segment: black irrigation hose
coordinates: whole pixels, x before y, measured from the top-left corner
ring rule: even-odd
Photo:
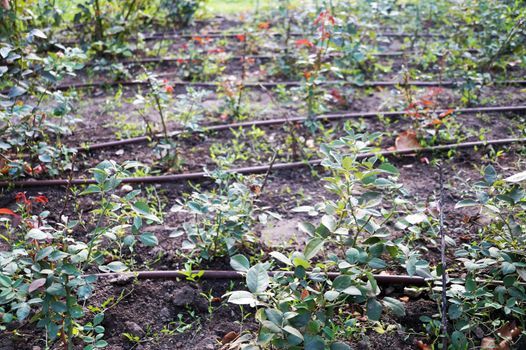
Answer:
[[[479,147],[491,145],[495,146],[526,142],[526,138],[511,138],[507,139],[503,139],[480,141],[441,145],[422,148],[417,148],[389,151],[385,150],[374,153],[365,153],[357,155],[357,160],[379,155],[384,156],[390,156],[407,154],[424,153],[447,150]],[[27,180],[5,181],[0,181],[0,188],[16,187],[15,188],[75,185],[84,185],[97,183],[94,179],[52,179],[50,180]],[[196,172],[171,175],[152,176],[125,178],[121,178],[121,183],[128,183],[132,184],[143,183],[172,183],[190,180],[202,180],[209,175],[204,172]],[[321,159],[286,163],[276,163],[272,165],[272,170],[280,170],[295,169],[310,166],[317,166],[321,164]],[[246,167],[231,169],[228,172],[243,174],[255,174],[264,173],[269,170],[270,165],[260,165],[258,166]]]
[[[146,35],[142,38],[147,41],[166,40],[189,39],[196,37],[213,38],[235,38],[240,35],[259,36],[276,36],[278,37],[287,35],[285,33],[277,32],[267,32],[263,31],[255,32],[213,32],[195,33],[167,34],[165,33]],[[376,37],[414,37],[414,33],[394,32],[376,32]],[[431,37],[444,38],[444,35],[435,33],[423,33],[416,36],[423,37]],[[288,36],[301,37],[305,37],[305,33],[299,32],[291,32]]]
[[[227,124],[213,125],[203,126],[203,132],[208,132],[221,131],[240,128],[246,128],[279,125],[290,123],[303,122],[308,118],[302,117],[296,117],[292,118],[283,118],[242,122]],[[379,116],[399,118],[405,116],[409,112],[403,111],[386,112],[378,111],[376,112],[359,112],[353,113],[331,114],[317,116],[315,119],[320,121],[337,120],[342,120],[358,118],[370,118]],[[83,147],[78,147],[79,150],[87,152],[107,148],[140,143],[147,142],[153,139],[160,139],[166,136],[163,134],[157,134],[150,136],[145,136],[91,144]],[[487,107],[465,108],[453,110],[458,114],[481,113],[516,112],[522,112],[526,111],[526,105],[522,106],[507,106]],[[188,132],[179,130],[168,134],[169,137],[175,137]],[[443,113],[450,110],[446,109],[435,110],[435,113]]]
[[[179,57],[146,57],[130,60],[116,61],[116,63],[121,63],[127,65],[137,64],[158,63],[170,63],[177,62],[181,60],[196,60],[191,58]],[[257,60],[270,60],[275,59],[278,57],[285,57],[278,55],[264,55],[263,54],[259,55],[235,56],[225,57],[226,60],[230,60],[234,61],[239,60],[248,60],[252,59]],[[381,52],[373,53],[372,56],[377,57],[400,57],[412,53],[401,51],[395,51],[391,52]],[[343,57],[340,55],[330,55],[331,58],[336,57]]]
[[[330,85],[341,85],[361,87],[378,87],[401,86],[434,87],[432,86],[452,87],[464,84],[467,81],[387,81],[357,82],[342,80],[330,80],[317,83],[319,86]],[[149,85],[149,81],[139,80],[133,80],[129,81],[123,81],[105,82],[101,81],[90,83],[77,83],[60,85],[53,89],[62,91],[72,89],[101,88],[105,87]],[[302,81],[276,81],[272,82],[251,82],[243,83],[243,87],[252,89],[265,88],[272,88],[281,85],[288,87],[292,87],[301,86]],[[221,81],[201,82],[192,82],[174,81],[169,83],[171,86],[185,86],[207,88],[216,88]],[[504,85],[526,85],[526,80],[506,80],[502,81],[492,81],[487,84]],[[158,74],[157,78],[165,78],[174,76],[176,73]]]
[[[183,279],[187,278],[190,274],[194,275],[202,272],[201,279],[210,280],[241,280],[245,278],[245,274],[236,271],[220,270],[204,270],[188,271],[168,270],[166,271],[158,270],[156,271],[144,271],[113,273],[103,273],[83,275],[83,277],[94,276],[101,278],[116,278],[123,277],[136,278],[140,280],[156,280]],[[426,286],[430,280],[418,276],[398,275],[386,275],[378,274],[373,276],[379,285],[385,285],[418,286]],[[275,276],[276,274],[293,275],[292,271],[269,271],[269,276]],[[328,271],[326,274],[329,279],[334,279],[342,274]],[[312,274],[312,272],[307,272],[307,274]]]
[[[198,37],[214,39],[223,38],[235,38],[240,35],[259,36],[267,36],[278,37],[286,35],[280,32],[267,32],[263,31],[257,32],[227,32],[229,33],[214,31],[209,31],[211,32],[170,34],[163,33],[144,35],[141,40],[148,41],[165,41],[163,40],[174,41],[180,39],[190,39]],[[376,37],[394,37],[398,38],[405,37],[414,37],[415,35],[411,33],[397,32],[376,32]],[[436,33],[423,33],[416,36],[421,37],[446,38],[444,35]],[[80,43],[77,41],[66,41],[59,43],[66,46],[76,45]],[[294,37],[305,37],[305,33],[297,32],[293,32],[288,35]],[[134,43],[140,39],[136,37],[126,39]]]
[[[111,63],[120,63],[129,66],[154,63],[157,64],[165,64],[176,63],[182,60],[187,61],[203,61],[200,59],[195,59],[187,57],[143,57],[130,60],[120,60],[108,61]],[[275,59],[281,57],[286,57],[281,55],[266,55],[263,54],[259,55],[254,55],[240,56],[236,55],[232,56],[226,56],[222,59],[225,61],[235,61],[252,60],[266,61]],[[394,51],[392,52],[380,52],[371,54],[374,57],[401,57],[411,53],[400,51]],[[91,61],[84,64],[84,67],[88,67],[97,65],[96,62]],[[341,55],[329,55],[329,58],[342,57]]]

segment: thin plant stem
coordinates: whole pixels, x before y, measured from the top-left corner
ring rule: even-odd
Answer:
[[[447,285],[446,262],[446,246],[444,224],[444,176],[443,165],[439,163],[439,224],[440,246],[441,258],[442,272],[441,281],[442,285],[441,296],[441,306],[442,320],[441,324],[442,336],[442,349],[447,350],[448,346],[447,313]]]

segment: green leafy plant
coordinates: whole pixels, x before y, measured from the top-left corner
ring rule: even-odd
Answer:
[[[218,186],[217,191],[210,193],[194,192],[187,201],[177,203],[171,210],[175,212],[187,213],[194,216],[195,220],[184,223],[181,231],[176,232],[175,236],[186,234],[186,238],[182,248],[195,253],[199,259],[210,260],[214,258],[233,255],[240,249],[247,248],[255,244],[256,240],[254,234],[253,227],[257,220],[257,214],[260,210],[255,206],[256,193],[250,189],[261,186],[257,183],[250,184],[250,180],[238,175],[219,170],[209,174]]]
[[[500,177],[493,166],[489,165],[483,169],[483,179],[473,184],[474,197],[462,200],[456,204],[456,209],[477,209],[476,216],[488,221],[488,224],[479,227],[476,231],[477,239],[463,245],[455,252],[455,256],[467,273],[464,279],[456,278],[451,280],[452,285],[448,289],[448,317],[453,323],[451,338],[453,349],[469,349],[477,344],[477,333],[483,332],[484,336],[499,339],[498,342],[510,343],[515,342],[526,325],[524,312],[526,300],[524,285],[526,278],[526,261],[523,253],[526,222],[524,212],[526,205],[526,193],[523,186],[526,176],[524,172],[505,178]]]
[[[116,194],[124,168],[106,160],[92,170],[96,183],[87,187],[81,194],[86,195],[100,194],[100,208],[95,210],[96,224],[86,235],[86,241],[76,238],[85,223],[63,216],[58,223],[48,222],[49,211],[33,214],[36,203],[46,204],[49,200],[44,196],[28,198],[23,192],[16,196],[19,206],[18,214],[10,211],[13,220],[5,222],[6,234],[2,236],[11,249],[0,253],[0,311],[3,316],[0,327],[5,329],[4,325],[15,320],[22,321],[31,316],[31,321],[46,331],[46,338],[53,341],[59,338],[67,349],[74,349],[76,337],[86,342],[86,349],[104,348],[107,344],[103,339],[104,329],[100,324],[104,315],[96,314],[93,321],[82,326],[80,323],[87,315],[83,307],[84,302],[93,294],[96,277],[86,273],[96,268],[104,272],[123,272],[129,267],[117,258],[131,258],[122,248],[128,247],[131,254],[137,237],[144,246],[153,246],[157,244],[157,238],[151,233],[140,233],[144,221],[160,222],[158,218],[151,213],[147,204],[137,198],[141,191],[132,191],[122,198]],[[118,247],[119,254],[114,253],[113,247]]]

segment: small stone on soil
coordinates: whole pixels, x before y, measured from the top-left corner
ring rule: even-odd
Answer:
[[[141,338],[146,334],[144,330],[137,324],[134,322],[130,321],[126,321],[125,324],[125,326],[127,330],[130,334],[138,337]]]

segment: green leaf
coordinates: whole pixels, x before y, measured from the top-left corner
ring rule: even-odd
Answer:
[[[469,199],[459,201],[455,206],[455,210],[456,209],[467,207],[475,206],[479,205],[479,203],[473,200]]]
[[[398,175],[399,174],[399,170],[393,165],[389,163],[383,163],[377,168],[383,171],[394,175]]]
[[[334,217],[330,215],[324,215],[321,220],[321,224],[327,228],[330,232],[334,232],[335,228],[336,230],[337,223]]]
[[[252,293],[251,293],[247,291],[235,291],[231,293],[229,297],[228,302],[235,304],[242,305],[255,305],[257,301]]]
[[[299,257],[295,257],[292,261],[294,266],[298,267],[300,266],[306,269],[310,268],[310,263],[306,260]]]
[[[383,269],[388,265],[382,259],[376,258],[372,258],[368,263],[369,266],[374,269]]]
[[[506,182],[510,182],[515,183],[521,182],[526,180],[526,171],[524,171],[519,173],[518,173],[504,179]]]
[[[462,314],[462,309],[461,305],[455,304],[451,304],[448,309],[448,313],[449,317],[451,320],[455,320],[459,318]]]
[[[136,201],[132,206],[133,210],[144,218],[153,221],[157,223],[161,223],[161,220],[154,215],[150,213],[150,209],[146,202],[140,201]]]
[[[423,222],[427,220],[427,216],[425,214],[421,213],[417,213],[415,214],[407,215],[405,218],[410,224],[415,225],[416,225]]]
[[[269,278],[268,273],[263,264],[259,263],[249,269],[246,276],[247,286],[249,290],[253,293],[260,293],[264,292],[267,288],[269,284]]]
[[[233,269],[237,271],[246,272],[248,271],[250,267],[250,263],[248,259],[243,255],[242,254],[238,254],[233,256],[232,256],[230,260],[230,265]]]
[[[345,343],[338,341],[331,344],[330,350],[352,350],[352,348],[348,345]]]
[[[343,293],[348,295],[357,296],[361,296],[362,294],[362,292],[357,287],[353,286],[350,286],[342,290]]]
[[[369,298],[367,302],[367,307],[366,305],[367,311],[367,316],[369,320],[374,321],[378,321],[380,318],[382,311],[382,304],[375,298]]]
[[[304,339],[303,334],[302,335],[300,331],[295,328],[291,326],[287,325],[288,326],[283,327],[283,330],[301,339]]]
[[[497,177],[497,173],[495,169],[492,165],[489,165],[484,168],[484,179],[488,184],[492,184],[496,181]]]
[[[2,56],[2,58],[6,58],[13,49],[12,47],[6,46],[0,48],[0,56]]]
[[[332,286],[335,290],[339,291],[343,291],[344,290],[352,285],[353,281],[352,277],[347,275],[340,275],[334,279]]]
[[[268,308],[263,310],[266,316],[268,319],[269,320],[275,324],[281,326],[281,325],[283,321],[283,314],[280,310]]]
[[[108,342],[102,339],[100,340],[98,340],[95,344],[96,347],[99,348],[103,348],[108,346]]]
[[[36,228],[32,228],[25,236],[26,240],[34,239],[35,240],[44,240],[48,239],[53,238],[51,234],[44,232],[41,230]]]
[[[9,98],[13,98],[18,97],[26,93],[27,90],[19,86],[13,86],[9,91],[8,96]]]
[[[85,314],[81,306],[80,305],[76,305],[69,309],[69,313],[71,314],[72,318],[77,319],[83,318]]]
[[[65,288],[62,284],[58,283],[53,283],[46,289],[46,293],[55,296],[65,296],[66,294]]]
[[[405,309],[404,304],[400,301],[396,299],[389,297],[384,297],[383,302],[385,306],[393,312],[393,314],[400,317],[405,316]]]
[[[282,331],[280,327],[276,324],[273,322],[267,320],[263,320],[261,323],[263,328],[272,332],[273,333],[282,333]]]
[[[289,266],[293,265],[292,264],[292,261],[287,257],[283,254],[279,252],[275,251],[274,251],[270,253],[270,255],[279,261]]]
[[[105,313],[100,313],[96,315],[95,316],[93,320],[93,325],[97,326],[98,325],[103,321],[105,315],[103,314]]]
[[[465,285],[466,291],[470,292],[474,292],[476,289],[476,283],[472,275],[470,274],[468,274],[467,278],[466,276]]]
[[[325,348],[325,343],[323,339],[319,336],[317,336],[305,335],[304,340],[305,345],[304,349],[307,350],[324,350]]]
[[[143,245],[150,247],[157,246],[159,242],[158,241],[157,237],[152,233],[144,233],[140,235],[140,240]]]
[[[0,275],[0,286],[7,288],[9,288],[10,287],[12,282],[10,278],[6,276],[2,275]]]
[[[20,304],[19,303],[16,314],[17,318],[19,321],[23,320],[27,318],[29,314],[31,309],[29,304],[25,302],[24,302]]]
[[[304,254],[306,259],[309,260],[316,256],[318,252],[322,249],[325,241],[323,239],[319,238],[310,239],[305,248]]]
[[[298,225],[299,230],[300,230],[312,236],[315,234],[315,226],[308,222],[300,222]]]
[[[58,313],[63,313],[67,311],[67,307],[64,302],[54,301],[51,303],[51,307],[53,310],[54,311]]]
[[[32,29],[28,34],[30,36],[35,36],[40,38],[45,39],[47,38],[46,34],[40,30],[35,28],[36,29]]]
[[[100,193],[101,191],[100,187],[98,185],[92,184],[91,183],[82,193],[81,191],[81,195],[86,195],[96,193]]]
[[[109,270],[109,271],[114,272],[122,272],[127,270],[128,268],[125,264],[119,261],[113,261],[105,266],[103,266]],[[101,267],[102,269],[102,266]]]
[[[331,291],[331,290],[324,293],[324,297],[327,301],[331,302],[337,299],[340,294],[340,292],[336,291]]]
[[[514,273],[516,270],[515,264],[504,261],[502,264],[502,270],[503,274],[508,275],[506,274]]]

